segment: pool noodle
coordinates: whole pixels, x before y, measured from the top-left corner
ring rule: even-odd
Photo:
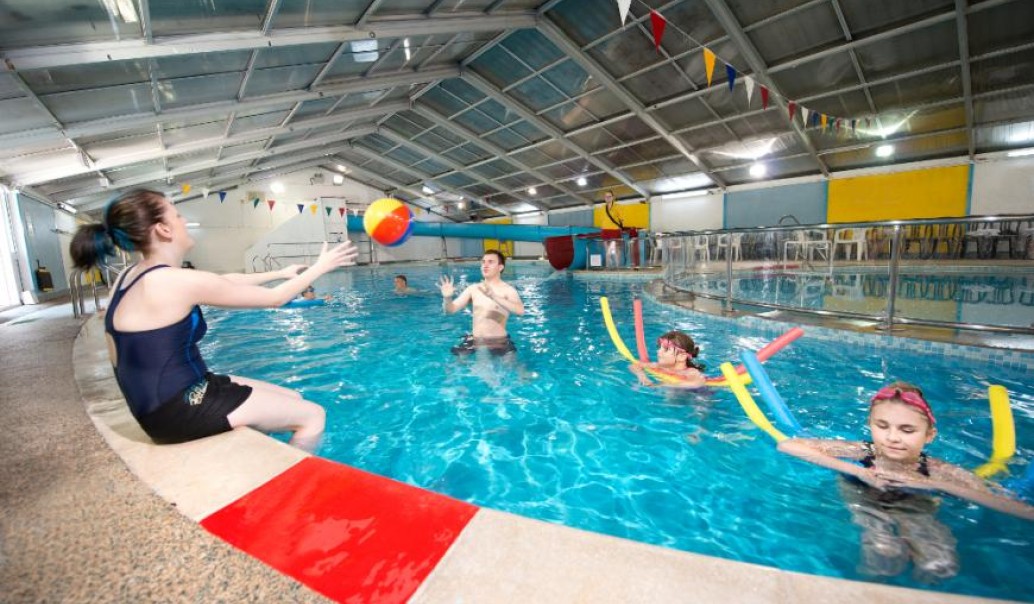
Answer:
[[[762,348],[756,355],[759,361],[763,362],[790,343],[801,337],[805,332],[799,327],[794,327]],[[718,376],[706,378],[708,386],[721,386],[725,385],[725,378]],[[741,375],[747,372],[746,367],[740,365],[734,370]]]
[[[604,296],[600,298],[600,304],[605,324],[612,341],[620,354],[625,358],[632,363],[641,365],[640,361],[636,360],[619,335],[613,320],[608,298]],[[652,368],[644,366],[643,368],[648,371],[657,378],[667,383],[676,383],[681,380],[674,376],[656,372],[651,370]]]
[[[731,363],[726,362],[720,366],[721,372],[725,376],[726,382],[749,419],[759,428],[764,431],[778,443],[788,438],[773,426],[758,407],[744,385],[744,377],[738,374]]]
[[[326,304],[326,300],[321,298],[316,298],[312,299],[293,299],[282,305],[280,308],[303,308],[315,306],[320,306]]]
[[[988,388],[988,394],[993,431],[992,442],[992,453],[987,462],[976,469],[974,473],[983,478],[990,478],[999,473],[1007,470],[1006,464],[1015,454],[1015,429],[1008,392],[1003,386],[993,385]]]
[[[637,346],[640,362],[649,364],[650,360],[645,338],[642,308],[642,301],[638,298],[633,301],[636,338]]]
[[[762,366],[756,355],[748,351],[741,351],[741,358],[751,377],[755,386],[758,390],[762,400],[781,428],[794,436],[802,432],[802,428],[788,408],[784,399],[778,392],[767,373]]]

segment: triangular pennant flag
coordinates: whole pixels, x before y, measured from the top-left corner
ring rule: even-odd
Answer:
[[[839,132],[841,123],[841,118],[836,118],[834,124],[834,129],[838,132]]]
[[[619,11],[620,18],[622,26],[624,26],[627,16],[629,12],[631,0],[617,0]]]
[[[182,192],[184,195],[189,194],[189,193],[191,189],[191,185],[187,183],[186,183],[182,185]]]
[[[296,204],[299,213],[303,212],[304,208],[304,204]]]
[[[733,91],[737,73],[734,67],[730,65],[726,64],[726,68],[728,85],[730,92]]]
[[[226,191],[219,191],[218,195],[221,203],[224,202],[227,194]]]
[[[340,207],[339,209],[338,207],[339,215],[343,218],[346,211],[346,208],[344,207]]]
[[[266,201],[268,202],[267,203],[270,211],[272,211],[276,202],[275,200],[270,199]]]
[[[796,103],[792,101],[788,101],[788,115],[791,122],[794,120],[796,111]]]
[[[650,18],[655,48],[659,51],[662,38],[666,27],[667,21],[658,11],[650,9]]]
[[[802,123],[806,129],[809,125],[809,117],[810,111],[807,107],[802,107],[801,109],[802,119]]]
[[[763,109],[767,109],[769,102],[769,91],[766,86],[761,86],[760,89],[761,97],[762,101]]]
[[[856,134],[857,119],[853,119],[850,121],[850,125],[852,132],[852,134]]]
[[[755,84],[753,78],[746,76],[743,79],[746,90],[748,107],[750,104]]]
[[[828,120],[828,116],[825,114],[821,114],[820,120],[822,129],[824,130],[827,128]]]
[[[715,54],[709,49],[705,47],[703,50],[703,54],[705,65],[708,87],[711,85],[713,73],[715,65]]]
[[[210,191],[207,187],[203,188],[202,189],[202,194],[204,199],[207,199],[209,195]]]
[[[325,209],[326,211],[326,215],[329,217],[331,215],[333,208],[329,207],[326,207]]]
[[[317,213],[318,207],[315,203],[310,206],[310,210],[313,215],[314,215]]]
[[[260,199],[258,198],[254,198],[252,201],[253,205],[253,209],[256,209],[259,203],[260,203]]]

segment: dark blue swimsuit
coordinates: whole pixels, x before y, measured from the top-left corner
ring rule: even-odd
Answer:
[[[164,403],[205,379],[207,368],[196,345],[208,330],[199,306],[194,306],[189,314],[181,320],[171,325],[155,329],[133,332],[118,331],[114,326],[114,316],[123,297],[145,274],[168,265],[157,265],[142,272],[127,286],[114,292],[105,319],[105,328],[114,340],[116,353],[115,376],[132,412],[138,418],[153,412]]]
[[[105,330],[114,340],[116,360],[115,376],[132,413],[143,429],[157,443],[183,442],[232,430],[227,416],[244,402],[252,392],[252,387],[233,383],[228,376],[209,373],[197,345],[208,329],[199,306],[195,305],[187,316],[173,324],[155,329],[132,332],[118,331],[114,326],[114,316],[125,294],[149,272],[168,265],[157,265],[142,272],[128,285],[113,292],[105,320]]]

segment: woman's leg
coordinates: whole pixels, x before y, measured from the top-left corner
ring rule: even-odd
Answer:
[[[226,417],[232,427],[249,426],[265,432],[289,431],[293,433],[289,443],[311,453],[318,445],[324,429],[325,421],[325,411],[321,406],[305,400],[296,392],[261,381],[235,376],[230,376],[233,382],[253,387],[252,394],[235,410]]]

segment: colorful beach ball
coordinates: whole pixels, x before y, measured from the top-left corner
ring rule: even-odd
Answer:
[[[397,199],[387,198],[382,198],[373,202],[366,210],[363,221],[364,229],[373,240],[382,245],[391,247],[400,245],[410,236],[412,228],[412,214],[409,208]]]

